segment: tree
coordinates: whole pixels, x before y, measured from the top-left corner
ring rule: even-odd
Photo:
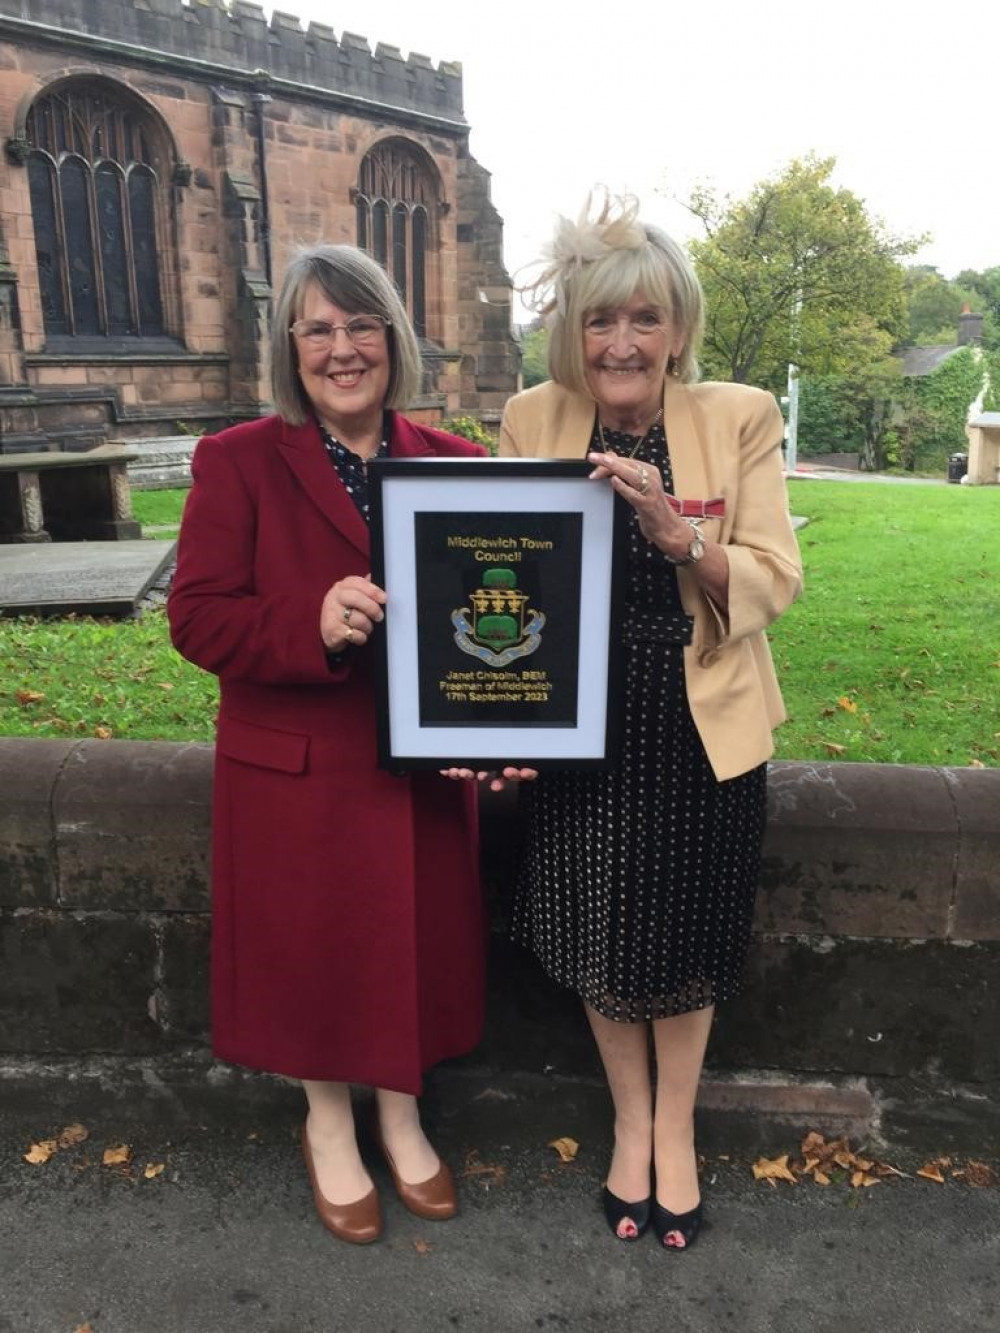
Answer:
[[[981,299],[985,313],[1000,321],[1000,265],[983,271],[964,270],[958,274],[954,280],[955,284],[964,290],[977,293]]]
[[[541,383],[549,378],[548,363],[548,330],[540,323],[523,335],[521,342],[522,358],[522,380],[524,388],[529,388]]]
[[[838,392],[843,414],[860,437],[859,468],[870,471],[882,470],[892,461],[889,455],[893,437],[893,427],[897,414],[897,401],[905,383],[900,360],[889,355],[877,361],[858,366],[837,379]]]
[[[980,299],[979,306],[973,305],[973,309],[980,309],[984,312],[983,346],[995,352],[1000,352],[1000,265],[983,271],[964,270],[956,276],[955,282],[963,288],[976,293]]]
[[[933,266],[921,265],[905,269],[904,283],[908,301],[909,315],[908,342],[914,345],[929,346],[956,343],[958,319],[965,297],[955,284],[948,281]]]
[[[933,266],[910,266],[905,270],[904,279],[909,309],[909,327],[907,340],[910,344],[920,346],[957,345],[959,317],[966,305],[976,313],[983,311],[984,300],[978,289],[962,279],[971,275],[967,272],[954,280],[945,279]]]
[[[726,379],[757,382],[777,390],[784,382],[789,362],[795,362],[804,373],[831,374],[882,359],[906,331],[906,303],[900,257],[913,253],[924,238],[896,238],[868,214],[860,198],[829,183],[836,159],[809,157],[791,162],[778,176],[760,181],[744,200],[719,199],[708,188],[696,188],[686,206],[704,225],[706,236],[691,243],[691,252],[706,295],[707,312],[704,357],[707,372]]]
[[[861,438],[851,417],[844,409],[840,376],[811,376],[801,380],[799,391],[798,420],[798,452],[800,456],[834,453],[861,453]]]

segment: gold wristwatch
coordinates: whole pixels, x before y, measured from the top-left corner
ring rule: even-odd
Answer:
[[[666,557],[670,563],[676,566],[682,566],[692,564],[702,559],[706,549],[706,542],[699,528],[692,523],[693,539],[686,555],[680,558]]]

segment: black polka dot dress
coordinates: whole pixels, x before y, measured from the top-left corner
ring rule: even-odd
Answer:
[[[689,711],[684,684],[683,646],[690,641],[692,622],[681,606],[674,567],[643,537],[630,510],[625,621],[619,650],[625,653],[623,742],[617,763],[610,770],[552,772],[521,788],[521,866],[512,919],[512,936],[532,950],[553,980],[578,992],[589,1005],[610,1020],[637,1022],[675,1016],[723,1001],[736,993],[749,941],[764,824],[766,765],[723,783],[716,780]],[[655,425],[642,444],[641,457],[661,468],[668,491],[671,475],[663,426]],[[637,446],[637,438],[605,430],[605,446],[627,455]]]

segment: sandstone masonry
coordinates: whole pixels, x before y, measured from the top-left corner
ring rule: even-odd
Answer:
[[[460,68],[369,41],[276,11],[268,24],[260,7],[245,0],[0,0],[0,319],[0,453],[90,448],[107,439],[199,432],[268,410],[266,354],[272,293],[293,250],[321,240],[365,244],[392,272],[422,330],[428,376],[414,415],[429,422],[462,412],[493,422],[518,381],[518,352],[511,333],[511,283],[502,263],[502,223],[489,198],[489,175],[469,154]],[[115,114],[134,148],[113,150]],[[91,244],[92,273],[76,272]],[[118,189],[126,218],[116,216]]]

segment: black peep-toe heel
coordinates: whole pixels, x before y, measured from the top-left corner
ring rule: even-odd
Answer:
[[[635,1203],[628,1203],[614,1194],[605,1186],[602,1192],[602,1206],[607,1224],[617,1239],[627,1243],[635,1242],[641,1237],[649,1225],[652,1197]],[[636,1227],[636,1234],[625,1236],[619,1235],[618,1228],[624,1219],[630,1219]]]
[[[689,1248],[694,1244],[701,1229],[703,1221],[703,1209],[701,1201],[693,1210],[680,1214],[674,1214],[654,1200],[651,1211],[653,1230],[661,1247],[668,1250],[682,1251]],[[683,1244],[668,1242],[666,1237],[675,1231],[683,1237]]]

